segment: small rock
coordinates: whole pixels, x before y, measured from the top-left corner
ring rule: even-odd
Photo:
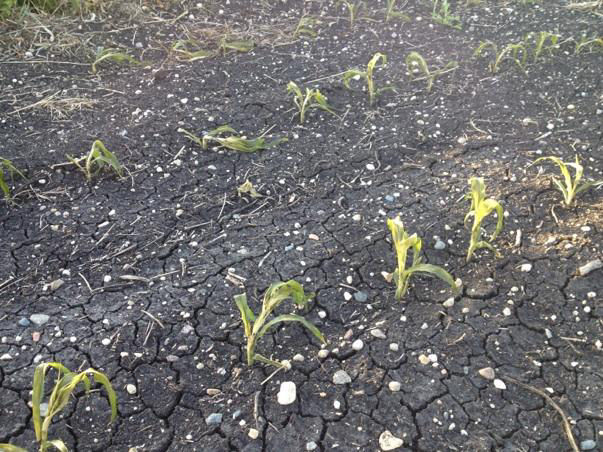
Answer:
[[[603,268],[603,263],[600,259],[596,259],[596,260],[591,261],[584,265],[578,268],[578,275],[581,276],[585,276],[594,271],[598,269]]]
[[[451,297],[449,298],[443,302],[443,306],[447,308],[450,308],[454,306],[455,302],[454,297]]]
[[[364,344],[362,340],[360,339],[356,339],[352,344],[352,349],[356,351],[359,351],[363,349]]]
[[[296,399],[296,387],[295,383],[290,381],[286,381],[281,383],[279,391],[277,395],[277,400],[280,405],[288,405],[293,403]]]
[[[423,354],[421,354],[418,358],[418,359],[421,364],[426,365],[430,363],[430,361],[429,357]]]
[[[401,389],[401,383],[397,381],[392,381],[388,384],[388,388],[393,392],[399,392]]]
[[[179,360],[179,357],[176,355],[167,355],[166,357],[166,361],[169,362],[175,362]]]
[[[38,326],[40,326],[48,322],[49,318],[49,316],[45,314],[32,314],[29,319],[31,322]]]
[[[242,410],[236,410],[232,415],[232,419],[235,420],[240,416],[242,412],[240,411]]]
[[[48,284],[48,288],[52,291],[54,291],[61,287],[64,283],[65,282],[61,279],[57,279]]]
[[[209,396],[215,396],[221,394],[221,390],[216,388],[209,388],[206,390],[206,394]]]
[[[446,248],[446,244],[442,241],[439,239],[435,242],[434,249],[438,250],[442,250]]]
[[[399,344],[395,343],[390,343],[389,345],[389,349],[392,351],[396,352],[399,351]]]
[[[111,282],[112,278],[111,275],[105,275],[103,278],[104,283],[108,283]]]
[[[350,301],[352,298],[352,294],[346,291],[343,294],[344,300],[346,301]]]
[[[310,240],[319,241],[320,239],[318,235],[314,234],[309,234],[308,237]]]
[[[498,379],[494,379],[493,383],[495,388],[502,390],[506,390],[506,385],[502,380]]]
[[[13,359],[11,355],[7,353],[4,354],[0,356],[0,360],[5,361],[11,360]]]
[[[137,389],[135,385],[133,384],[127,384],[126,387],[126,392],[127,390],[128,394],[133,395],[137,393]]]
[[[321,349],[318,353],[318,357],[321,359],[323,359],[327,358],[329,354],[329,350],[325,349]]]
[[[386,430],[380,435],[379,440],[379,445],[382,451],[387,451],[394,450],[400,448],[403,444],[403,440],[394,436],[390,431]]]
[[[596,447],[597,446],[595,441],[590,439],[588,440],[581,441],[580,446],[581,450],[586,451],[595,449]]]
[[[341,402],[340,402],[337,400],[335,400],[333,405],[335,410],[339,410],[341,407]]]
[[[32,323],[26,318],[21,318],[18,322],[19,325],[23,327],[27,327]]]
[[[368,300],[368,296],[366,292],[360,291],[358,291],[354,293],[354,298],[357,302],[361,302],[362,303],[367,301]]]
[[[259,437],[259,432],[257,429],[251,428],[249,429],[248,435],[250,438],[255,440],[256,439]]]
[[[366,169],[370,171],[374,171],[375,170],[375,166],[371,163],[367,164],[366,165]]]
[[[520,270],[523,272],[530,272],[532,269],[532,264],[528,263],[527,263],[520,265]]]
[[[337,370],[333,376],[333,383],[337,385],[349,384],[352,381],[351,378],[346,371],[342,370]]]
[[[318,445],[313,441],[311,441],[306,443],[306,450],[308,451],[312,451],[317,449]]]
[[[394,198],[392,195],[386,195],[384,198],[385,202],[388,203],[393,203],[395,199]]]
[[[428,357],[429,361],[433,363],[437,362],[438,360],[438,358],[436,354],[429,354]]]
[[[220,413],[211,413],[205,420],[206,424],[209,425],[217,425],[221,424],[223,415]]]
[[[41,334],[40,332],[32,332],[32,338],[33,342],[38,342],[40,338]]]
[[[101,341],[102,345],[107,346],[111,344],[111,340],[108,338],[103,338]]]
[[[376,338],[381,339],[386,339],[386,336],[384,332],[380,329],[374,329],[372,330],[371,331],[371,335]]]
[[[486,367],[481,369],[478,372],[482,377],[488,380],[494,380],[495,377],[495,373],[492,367]]]
[[[510,308],[509,307],[505,307],[503,310],[503,314],[506,316],[511,316],[512,312]]]
[[[304,356],[298,353],[299,354],[294,355],[292,359],[297,362],[303,362],[305,358],[304,357]]]

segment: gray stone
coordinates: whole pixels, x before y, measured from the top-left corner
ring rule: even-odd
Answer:
[[[390,431],[386,430],[380,435],[379,440],[379,445],[382,451],[387,451],[394,450],[400,448],[403,444],[403,440],[394,436]]]
[[[442,241],[438,239],[435,244],[434,247],[436,250],[442,250],[446,248],[446,244]]]
[[[277,400],[280,405],[288,405],[293,403],[296,399],[296,386],[294,382],[286,381],[281,383],[279,391],[277,395]]]
[[[30,317],[30,321],[35,324],[35,325],[40,326],[48,322],[49,318],[49,316],[45,314],[32,314]]]
[[[581,450],[586,451],[595,449],[597,446],[595,441],[590,439],[588,440],[581,441],[580,446]]]
[[[221,424],[223,415],[220,413],[211,413],[205,420],[206,424],[209,425],[217,425]]]
[[[31,322],[26,318],[21,318],[18,322],[19,325],[23,327],[27,327],[29,326]]]
[[[316,442],[312,441],[306,443],[306,449],[307,451],[311,451],[316,450],[318,446],[317,446]]]
[[[393,203],[395,199],[394,198],[392,195],[386,195],[384,198],[385,202],[388,203]]]
[[[358,302],[366,302],[368,299],[368,294],[365,292],[362,291],[358,291],[354,293],[354,299]]]
[[[346,371],[342,370],[337,370],[333,376],[333,383],[337,385],[349,384],[352,381],[351,378]]]

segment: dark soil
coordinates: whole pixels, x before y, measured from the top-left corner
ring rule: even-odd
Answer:
[[[531,451],[572,450],[559,414],[547,400],[514,380],[545,392],[567,416],[578,447],[598,449],[603,443],[603,284],[602,269],[580,277],[576,269],[603,256],[603,191],[582,192],[575,207],[566,208],[547,175],[558,171],[554,164],[530,165],[537,156],[554,155],[570,161],[579,153],[588,178],[603,177],[603,48],[589,47],[575,55],[575,40],[602,32],[601,10],[568,10],[566,1],[484,1],[473,7],[451,1],[451,10],[461,17],[462,31],[432,21],[432,3],[409,1],[402,9],[412,20],[383,22],[384,1],[372,1],[351,28],[345,8],[327,0],[234,0],[201,2],[144,2],[143,10],[122,1],[120,8],[74,17],[25,16],[0,27],[0,156],[11,159],[27,178],[12,182],[13,203],[0,204],[0,441],[36,449],[29,401],[34,369],[39,362],[59,361],[73,370],[93,367],[109,375],[118,394],[119,417],[108,427],[109,405],[101,391],[75,399],[52,427],[50,438],[62,438],[71,451],[228,451],[379,450],[379,437],[386,429],[405,443],[398,451]],[[257,311],[263,291],[273,282],[295,279],[316,295],[306,316],[326,334],[328,357],[320,359],[318,342],[297,323],[278,328],[262,339],[258,351],[273,358],[291,360],[292,370],[277,372],[260,364],[246,367],[243,330],[233,296],[244,291]],[[418,275],[401,303],[394,299],[395,287],[381,276],[397,265],[385,219],[400,214],[408,231],[423,237],[425,261],[443,266],[464,284],[457,297],[441,281]],[[485,177],[488,195],[502,202],[507,224],[494,244],[503,257],[481,249],[470,263],[464,262],[470,233],[462,224],[469,205],[461,200],[471,176]],[[502,47],[544,30],[561,34],[560,47],[528,61],[525,72],[508,59],[495,75],[487,68],[492,57],[472,57],[480,41],[490,40]],[[268,150],[248,154],[212,147],[205,151],[177,131],[181,127],[198,135],[226,123],[248,136],[288,137],[288,141]],[[128,169],[125,178],[101,174],[90,183],[64,157],[85,154],[95,139],[101,139]],[[177,39],[193,39],[212,50],[227,32],[232,39],[254,39],[256,48],[186,63],[170,48]],[[389,87],[371,108],[360,80],[348,91],[334,74],[365,65],[377,50],[387,55],[389,64],[375,73],[377,87]],[[339,116],[313,109],[300,127],[286,84],[320,88]],[[404,60],[411,51],[418,51],[433,69],[457,60],[458,68],[440,76],[428,93],[425,80],[411,81]],[[89,66],[99,46],[124,48],[147,66],[101,63],[95,75]],[[320,19],[317,38],[292,35],[303,14]],[[297,399],[292,405],[278,405],[276,396],[283,380],[297,384]],[[248,179],[262,196],[256,199],[236,191]],[[333,385],[333,374],[343,368],[352,379],[351,384]],[[47,324],[23,326],[32,314],[48,314]],[[478,374],[490,366],[506,389]],[[211,413],[222,413],[221,424],[206,423]],[[350,347],[357,338],[365,343],[359,352]],[[389,382],[400,382],[401,391],[391,392]],[[445,250],[433,248],[438,238],[446,243]]]

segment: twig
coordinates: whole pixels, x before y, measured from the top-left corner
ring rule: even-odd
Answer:
[[[555,401],[543,391],[530,385],[526,384],[507,376],[502,376],[503,379],[520,386],[544,398],[557,412],[561,416],[563,423],[563,427],[569,443],[571,447],[574,452],[581,452],[574,438],[569,421],[567,417],[563,411]]]

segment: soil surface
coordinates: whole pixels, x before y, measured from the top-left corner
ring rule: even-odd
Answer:
[[[79,393],[52,425],[49,438],[60,438],[74,451],[301,451],[308,450],[507,451],[598,450],[603,443],[603,269],[581,275],[579,267],[603,257],[603,190],[595,189],[579,194],[577,203],[568,209],[549,178],[559,170],[552,162],[531,165],[537,157],[552,155],[571,161],[579,153],[587,178],[603,178],[603,48],[594,44],[575,49],[582,37],[595,38],[602,29],[601,9],[569,8],[567,1],[450,2],[451,13],[459,16],[461,30],[432,20],[432,2],[409,1],[397,7],[409,17],[384,20],[385,1],[375,1],[359,10],[352,25],[345,5],[325,0],[229,0],[200,2],[118,2],[114,7],[73,16],[24,15],[0,25],[0,153],[25,174],[10,182],[13,201],[0,203],[0,441],[36,449],[30,403],[33,372],[39,362],[59,361],[74,371],[92,367],[106,373],[118,393],[118,419],[108,426],[109,405],[103,392]],[[252,308],[259,312],[262,294],[272,282],[295,279],[316,296],[305,314],[330,342],[324,349],[300,324],[281,325],[262,338],[257,350],[268,358],[291,361],[289,371],[245,363],[245,337],[233,296],[246,291]],[[463,284],[457,296],[439,279],[415,275],[402,302],[394,300],[395,287],[381,275],[394,270],[397,262],[385,220],[400,214],[407,230],[422,237],[424,261],[444,267]],[[484,177],[488,195],[504,205],[506,226],[494,243],[501,256],[482,248],[468,264],[469,230],[462,224],[470,203],[463,198],[471,176]],[[206,151],[178,131],[183,128],[199,136],[226,123],[249,138],[289,139],[273,148],[252,154],[211,146]],[[123,178],[105,171],[90,182],[64,157],[84,155],[97,138],[128,168]],[[301,126],[287,85],[291,80],[324,93],[338,115],[312,109]],[[351,68],[363,68],[376,52],[387,54],[387,65],[375,69],[376,102],[370,107],[362,78],[345,89],[340,74]],[[526,39],[528,56],[524,69],[507,57],[493,74],[494,54],[473,57],[474,50],[487,39],[503,47]],[[436,77],[430,92],[423,74],[409,75],[405,59],[412,50],[422,54],[432,72],[455,60],[459,66]],[[93,73],[91,65],[98,48],[118,48],[145,64],[100,62]],[[559,34],[558,44],[535,57],[535,40],[541,30]],[[210,50],[214,55],[192,61],[172,47],[177,40],[188,40],[189,50]],[[296,384],[295,402],[281,406],[277,397],[282,381]],[[251,51],[219,51],[220,42],[254,41]],[[248,179],[260,197],[236,191]],[[338,370],[347,373],[350,383],[333,384]],[[493,215],[484,224],[489,231],[496,221]],[[298,28],[301,16],[313,19]]]

